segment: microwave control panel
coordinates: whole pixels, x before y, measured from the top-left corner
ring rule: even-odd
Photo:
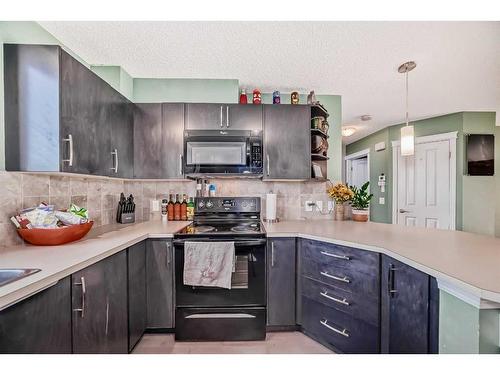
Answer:
[[[261,168],[262,166],[262,145],[260,141],[259,142],[255,142],[251,143],[251,166],[255,168]]]

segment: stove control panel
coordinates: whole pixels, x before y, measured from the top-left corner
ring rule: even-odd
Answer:
[[[242,213],[249,212],[260,212],[260,197],[195,197],[195,211],[207,213],[214,212]]]

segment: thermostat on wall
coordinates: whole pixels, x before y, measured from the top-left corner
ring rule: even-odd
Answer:
[[[385,149],[386,147],[385,142],[381,141],[383,142],[376,143],[374,147],[375,149],[375,151],[381,151]]]

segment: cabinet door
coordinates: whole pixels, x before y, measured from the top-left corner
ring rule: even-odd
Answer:
[[[222,104],[190,104],[186,104],[186,117],[185,128],[191,130],[198,129],[205,130],[226,128],[225,116],[226,106]]]
[[[237,130],[245,130],[262,131],[263,114],[262,105],[248,105],[232,104],[230,105],[226,105],[224,110],[226,111],[225,116],[225,125],[228,129]]]
[[[174,327],[174,289],[173,266],[174,268],[172,245],[171,240],[148,240],[146,254],[147,300],[147,328],[170,328]]]
[[[162,106],[162,135],[161,156],[162,170],[161,178],[183,178],[183,154],[184,110],[184,104],[180,103],[164,103]]]
[[[143,103],[141,104],[135,104],[134,109],[134,176],[137,178],[161,178],[161,164],[162,136],[162,105],[158,103]]]
[[[122,251],[82,270],[72,275],[73,338],[73,353],[128,353],[127,290],[127,259],[126,252]]]
[[[23,354],[66,354],[71,353],[71,312],[70,277],[60,280],[57,284],[34,295],[0,312],[0,353]]]
[[[430,279],[428,275],[383,254],[382,259],[382,317],[381,321],[382,343],[382,353],[416,353],[424,354],[429,352],[429,283]]]
[[[129,352],[133,349],[142,336],[146,328],[147,307],[146,292],[146,242],[143,241],[128,248],[127,254],[128,258],[128,313],[129,335]]]
[[[294,237],[284,239],[268,239],[267,256],[267,324],[273,326],[287,326],[296,324],[295,313],[296,305],[296,250]]]
[[[103,104],[106,100],[101,90],[102,80],[96,75],[64,51],[61,51],[60,68],[60,104],[61,170],[66,172],[103,175],[107,175],[110,167],[109,142],[109,129],[106,125],[103,109]],[[63,160],[72,159],[71,163]],[[71,137],[71,142],[67,141]]]
[[[108,114],[110,130],[110,161],[111,165],[108,171],[108,175],[113,177],[128,178],[133,178],[134,149],[133,140],[133,130],[132,105],[120,94],[113,90],[110,94],[112,99],[108,110]]]
[[[309,179],[311,175],[310,118],[310,106],[288,105],[264,105],[264,179]]]

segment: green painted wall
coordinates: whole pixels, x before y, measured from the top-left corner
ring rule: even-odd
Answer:
[[[94,72],[100,77],[107,82],[116,90],[128,99],[132,101],[133,97],[133,79],[123,68],[119,66],[97,65],[93,65],[89,68]]]
[[[456,131],[458,132],[457,146],[457,171],[456,186],[457,190],[456,219],[456,229],[478,233],[495,235],[495,225],[497,229],[496,235],[500,235],[499,213],[495,208],[495,204],[500,208],[500,184],[495,181],[499,177],[473,177],[464,175],[464,161],[465,155],[464,136],[467,132],[496,134],[496,166],[500,163],[500,156],[498,152],[500,137],[500,127],[495,127],[495,113],[489,112],[461,112],[413,122],[416,137]],[[371,207],[371,220],[377,222],[392,223],[392,150],[391,141],[400,139],[400,128],[405,125],[399,124],[384,129],[347,146],[346,151],[347,155],[370,148],[370,182],[374,196]],[[387,177],[386,193],[382,194],[377,186],[378,175],[383,172]],[[378,152],[374,151],[374,144],[381,141],[386,141],[386,149]],[[385,196],[387,205],[379,205],[378,196]]]
[[[467,303],[456,297],[441,290],[440,293],[439,349],[439,353],[452,354],[475,354],[500,353],[500,317],[499,310],[495,309],[480,309]]]
[[[133,78],[133,101],[139,103],[170,102],[233,103],[238,103],[238,79],[165,79]]]

